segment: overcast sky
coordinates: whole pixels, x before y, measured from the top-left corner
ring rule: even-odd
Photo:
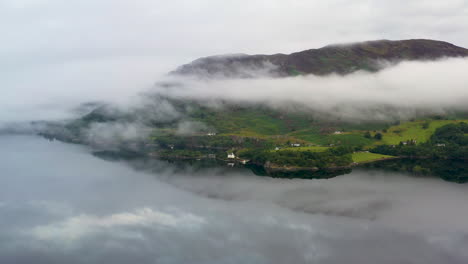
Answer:
[[[355,0],[351,1],[339,0],[316,1],[306,0],[244,0],[175,0],[169,1],[147,0],[0,0],[0,85],[3,95],[0,103],[2,112],[13,112],[19,116],[24,109],[18,110],[16,102],[42,104],[45,110],[53,104],[68,104],[78,97],[83,100],[87,100],[126,96],[148,87],[162,74],[182,64],[203,56],[227,53],[288,53],[335,43],[377,39],[431,38],[448,41],[468,48],[468,0],[423,0],[407,1]]]

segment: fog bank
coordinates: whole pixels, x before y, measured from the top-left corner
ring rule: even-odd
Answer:
[[[404,62],[386,68],[377,73],[357,72],[343,76],[336,75],[320,76],[309,75],[284,78],[270,78],[263,75],[257,78],[237,79],[201,79],[186,77],[151,77],[146,73],[146,77],[136,82],[134,76],[119,87],[106,86],[98,89],[91,87],[87,88],[82,85],[72,85],[61,91],[54,89],[41,89],[41,97],[26,97],[21,92],[14,95],[7,92],[0,100],[0,126],[7,124],[35,120],[59,120],[75,118],[87,113],[100,104],[111,105],[121,113],[132,113],[138,115],[138,122],[130,125],[142,127],[149,122],[164,122],[184,118],[183,113],[178,112],[170,100],[164,98],[195,100],[207,106],[217,108],[227,104],[265,105],[281,110],[310,112],[317,116],[339,118],[348,121],[370,121],[406,119],[427,115],[438,115],[456,112],[468,112],[468,91],[467,87],[468,77],[465,72],[468,67],[468,59],[453,58],[436,61],[424,62]],[[179,132],[184,134],[188,124],[180,123]],[[204,124],[196,124],[196,130],[204,129]],[[92,76],[97,77],[98,71]]]
[[[285,78],[268,78],[264,77],[244,79],[222,79],[210,80],[194,78],[190,79],[174,80],[182,83],[182,87],[178,86],[171,88],[160,88],[155,91],[168,96],[201,100],[207,102],[220,100],[230,102],[263,103],[278,108],[292,109],[296,108],[336,115],[350,119],[384,119],[393,115],[402,118],[411,118],[418,114],[443,114],[446,110],[468,111],[468,91],[467,87],[468,79],[466,72],[468,68],[468,59],[455,58],[426,62],[404,62],[386,68],[377,73],[359,72],[343,76],[338,75],[320,76],[309,75]]]

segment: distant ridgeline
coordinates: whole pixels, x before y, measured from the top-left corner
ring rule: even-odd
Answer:
[[[246,78],[259,75],[282,76],[292,76],[304,74],[325,75],[333,73],[346,74],[361,70],[373,72],[380,70],[383,66],[382,62],[398,63],[402,61],[425,60],[434,60],[446,57],[463,57],[468,56],[468,49],[462,48],[446,42],[422,39],[398,40],[396,41],[382,40],[336,45],[330,45],[317,49],[312,49],[289,54],[258,55],[237,54],[213,56],[198,59],[175,70],[170,74],[177,75],[193,75],[203,77],[211,77]]]

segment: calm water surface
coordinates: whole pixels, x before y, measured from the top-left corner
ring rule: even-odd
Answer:
[[[0,263],[236,263],[468,263],[468,186],[444,181],[438,178],[416,177],[399,172],[385,172],[381,170],[355,170],[349,174],[329,179],[313,180],[259,177],[249,170],[240,168],[231,169],[223,168],[196,169],[188,166],[178,166],[160,161],[134,161],[131,166],[123,162],[110,162],[95,157],[87,147],[47,141],[37,137],[23,136],[0,136]]]

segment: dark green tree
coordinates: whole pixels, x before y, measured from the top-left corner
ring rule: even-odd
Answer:
[[[364,135],[365,138],[371,138],[371,135],[369,131],[367,131]]]
[[[376,133],[374,137],[376,140],[381,140],[383,136],[382,135],[381,133]]]

